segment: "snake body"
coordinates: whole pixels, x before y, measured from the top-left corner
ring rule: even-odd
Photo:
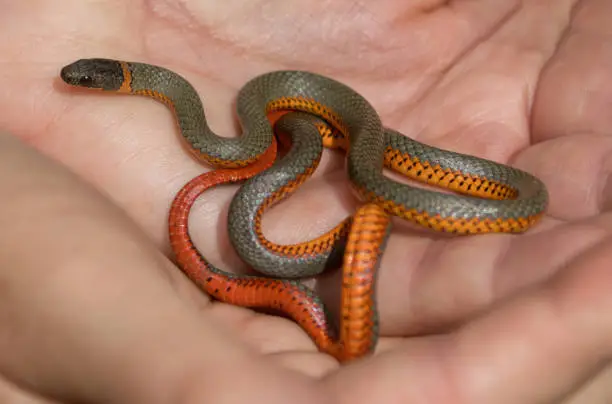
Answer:
[[[385,244],[389,215],[397,216],[437,231],[467,234],[498,232],[523,232],[535,224],[547,208],[548,194],[543,183],[531,174],[493,161],[428,146],[383,126],[374,108],[359,94],[347,86],[330,78],[304,71],[278,71],[262,74],[248,81],[238,93],[237,112],[243,131],[242,136],[235,138],[218,137],[208,126],[200,96],[187,80],[171,70],[149,64],[97,58],[79,60],[64,67],[59,75],[70,85],[152,97],[163,102],[173,110],[181,133],[193,152],[205,161],[219,169],[185,186],[174,200],[170,217],[174,254],[182,257],[181,266],[188,276],[212,295],[234,304],[257,306],[271,304],[270,288],[295,291],[284,295],[284,310],[305,327],[322,348],[324,338],[317,339],[314,328],[308,329],[289,303],[296,300],[296,292],[307,306],[315,308],[304,318],[315,318],[314,312],[320,313],[319,302],[314,303],[313,296],[289,281],[264,278],[243,278],[214,269],[196,252],[186,233],[186,215],[194,196],[211,186],[234,181],[246,181],[232,201],[228,221],[230,238],[240,257],[260,273],[279,278],[297,278],[314,275],[341,263],[346,274],[343,296],[343,310],[351,305],[350,291],[363,291],[363,283],[368,281],[369,310],[375,312],[372,284],[372,277]],[[352,186],[365,203],[359,211],[316,239],[292,245],[279,245],[266,239],[261,229],[261,217],[265,210],[287,197],[313,173],[321,154],[321,144],[291,132],[308,132],[308,127],[317,129],[323,146],[343,148],[347,154],[347,173]],[[274,126],[282,121],[282,125],[300,145],[289,159],[274,163],[276,148]],[[447,188],[455,193],[442,193],[394,181],[383,175],[384,166],[420,182]],[[344,340],[344,346],[367,339],[370,350],[377,319],[367,313],[356,322],[370,331]],[[212,281],[198,282],[211,272],[222,276],[212,288]],[[357,257],[369,254],[366,265],[354,267]],[[365,276],[363,282],[349,282],[350,276]],[[255,290],[261,294],[260,299],[254,298]],[[295,115],[295,110],[311,116]],[[336,357],[351,357],[346,352]],[[200,180],[207,186],[195,186]]]

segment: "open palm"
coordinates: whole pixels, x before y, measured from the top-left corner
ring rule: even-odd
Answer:
[[[128,219],[103,207],[92,237],[104,237],[104,258],[121,265],[63,270],[53,292],[78,309],[85,288],[93,310],[117,313],[96,320],[96,327],[120,330],[110,334],[90,331],[100,343],[91,347],[130,359],[128,382],[121,369],[96,374],[95,386],[107,386],[122,377],[127,387],[95,395],[95,388],[59,388],[56,383],[68,383],[14,365],[23,353],[13,348],[13,359],[1,364],[4,375],[23,388],[64,399],[88,397],[91,402],[211,402],[243,392],[252,402],[285,402],[287,396],[306,402],[350,402],[521,403],[598,402],[590,394],[605,394],[605,368],[611,334],[605,316],[608,311],[612,223],[606,211],[612,205],[609,178],[612,123],[606,109],[612,96],[609,17],[612,6],[604,1],[507,1],[457,1],[441,6],[419,2],[384,2],[377,6],[352,1],[324,2],[211,2],[193,0],[125,2],[111,0],[92,2],[39,0],[35,8],[25,2],[2,1],[0,48],[7,58],[1,70],[0,127],[66,165],[120,206],[145,234],[117,221]],[[168,207],[179,187],[209,167],[193,159],[180,144],[172,114],[161,104],[142,98],[74,91],[58,80],[60,67],[86,57],[106,57],[161,65],[185,75],[201,94],[211,128],[225,136],[239,135],[232,108],[238,88],[257,74],[280,69],[312,70],[348,84],[370,100],[386,125],[431,145],[507,163],[531,172],[547,184],[551,199],[547,217],[527,235],[493,235],[451,238],[420,231],[397,221],[381,266],[377,287],[382,339],[376,356],[342,369],[315,349],[308,337],[291,321],[207,301],[172,265],[155,254],[156,249],[170,256],[166,227]],[[357,206],[348,186],[342,153],[326,152],[318,172],[296,195],[264,216],[265,233],[274,241],[291,242],[310,239],[336,224]],[[224,216],[236,186],[228,186],[206,193],[191,215],[191,233],[199,250],[216,265],[238,272],[246,270],[227,241]],[[159,344],[144,342],[150,358],[107,341],[147,330]],[[311,283],[333,307],[339,289],[336,273]],[[84,201],[99,198],[95,206],[104,204],[102,196],[85,192]],[[58,338],[58,349],[70,352],[72,345]],[[124,300],[131,310],[104,302]],[[152,241],[156,247],[128,248],[127,244],[147,245]],[[152,303],[156,313],[137,311]],[[144,325],[148,318],[165,332]],[[580,384],[598,374],[595,384]],[[91,254],[79,249],[84,263]],[[118,294],[116,284],[131,292]]]

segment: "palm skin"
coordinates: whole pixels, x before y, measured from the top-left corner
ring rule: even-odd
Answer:
[[[36,5],[4,0],[0,47],[11,62],[3,64],[0,125],[4,131],[0,175],[7,196],[0,219],[7,230],[1,237],[3,299],[0,368],[6,379],[5,395],[15,402],[73,402],[223,402],[229,399],[254,402],[355,403],[590,403],[607,402],[607,361],[611,332],[608,326],[611,222],[607,213],[612,193],[607,182],[612,126],[606,108],[612,95],[609,18],[612,6],[606,1],[524,1],[384,2],[376,7],[344,0],[333,3],[259,1],[241,4],[198,1],[96,2],[39,0]],[[344,368],[316,350],[307,336],[290,321],[208,301],[170,262],[166,228],[167,208],[178,188],[208,167],[190,157],[178,140],[172,116],[163,105],[142,98],[72,91],[57,78],[61,66],[83,57],[106,57],[160,64],[186,76],[201,93],[212,129],[227,136],[237,134],[232,103],[239,87],[256,74],[278,69],[304,69],[326,74],[353,87],[374,104],[385,124],[426,143],[511,164],[537,175],[547,184],[551,199],[547,217],[532,231],[521,236],[499,235],[453,238],[419,232],[397,221],[382,264],[377,289],[383,336],[376,356]],[[311,238],[338,222],[357,205],[347,185],[341,153],[327,152],[317,173],[295,196],[266,215],[265,230],[271,239],[289,242]],[[195,245],[217,266],[244,272],[225,235],[223,215],[236,188],[229,186],[206,193],[190,218]],[[317,280],[316,288],[330,302],[337,296],[337,279],[330,275]],[[61,167],[27,148],[17,138],[61,163],[102,192],[96,192]]]

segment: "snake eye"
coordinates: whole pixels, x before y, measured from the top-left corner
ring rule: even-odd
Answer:
[[[90,86],[93,84],[93,77],[89,75],[83,75],[80,80],[79,79],[81,85]]]

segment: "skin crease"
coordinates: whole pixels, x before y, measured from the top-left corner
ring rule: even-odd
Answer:
[[[0,374],[0,401],[10,403],[200,403],[286,403],[288,396],[297,403],[605,403],[611,401],[609,359],[612,349],[611,297],[612,223],[611,151],[612,48],[611,3],[607,0],[384,1],[375,7],[353,1],[315,2],[115,1],[20,2],[0,0],[0,85],[0,185],[4,196],[0,213]],[[342,368],[316,350],[306,335],[292,322],[209,301],[171,264],[166,229],[168,205],[182,184],[209,168],[191,158],[179,142],[171,113],[161,104],[142,98],[67,90],[58,77],[60,67],[82,57],[108,57],[159,64],[184,74],[201,93],[212,128],[228,137],[237,134],[233,104],[238,88],[253,76],[273,69],[306,69],[329,75],[352,86],[372,102],[386,124],[426,143],[510,163],[543,178],[552,196],[547,218],[533,231],[521,236],[496,235],[453,239],[419,231],[397,222],[381,267],[378,290],[383,338],[375,357]],[[272,240],[289,242],[319,235],[357,206],[348,188],[341,153],[327,152],[317,173],[293,198],[265,215],[265,230]],[[216,265],[239,272],[246,270],[229,247],[223,217],[236,186],[227,186],[204,194],[191,217],[191,231],[197,246]],[[328,302],[338,296],[337,274],[320,278],[315,285]]]

